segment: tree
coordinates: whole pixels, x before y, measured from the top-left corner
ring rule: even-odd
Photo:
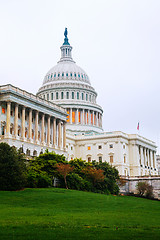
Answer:
[[[70,164],[66,164],[60,163],[56,165],[57,171],[64,179],[65,184],[66,188],[67,189],[68,189],[67,182],[66,178],[69,173],[73,171],[74,167],[69,165]]]
[[[18,152],[15,147],[12,147],[6,143],[0,143],[0,190],[19,190],[24,188],[25,187],[26,179],[26,167],[24,155]]]
[[[49,152],[48,149],[44,152],[46,153],[41,154],[37,157],[31,160],[29,160],[29,163],[27,167],[27,186],[30,187],[45,187],[52,186],[53,184],[54,177],[58,176],[57,175],[57,172],[56,167],[57,163],[68,163],[65,161],[65,157],[64,155],[60,155],[53,152]]]

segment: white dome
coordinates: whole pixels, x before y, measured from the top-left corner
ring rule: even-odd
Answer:
[[[89,78],[85,71],[73,62],[71,61],[60,61],[59,63],[48,71],[44,79],[43,84],[44,85],[47,83],[51,83],[58,80],[72,80],[84,82],[89,84],[91,86]]]

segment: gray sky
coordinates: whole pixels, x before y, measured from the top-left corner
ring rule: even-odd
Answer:
[[[160,0],[79,0],[81,1],[69,0],[0,0],[0,84],[5,84],[10,83],[35,94],[40,86],[47,71],[56,64],[60,57],[60,46],[62,45],[64,37],[64,28],[67,27],[68,31],[69,42],[73,47],[73,57],[77,64],[83,68],[89,75],[92,85],[96,90],[98,94],[97,102],[102,106],[104,111],[103,120],[103,127],[105,131],[112,131],[119,130],[129,133],[137,133],[137,123],[140,122],[140,134],[155,141],[160,145],[160,108],[159,104],[160,100],[160,33]]]

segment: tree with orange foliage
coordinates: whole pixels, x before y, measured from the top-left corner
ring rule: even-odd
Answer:
[[[68,174],[74,170],[74,167],[73,167],[68,164],[67,164],[60,163],[56,165],[57,172],[64,178],[64,182],[65,182],[66,189],[68,189],[67,182],[66,178]]]
[[[101,169],[97,169],[89,166],[85,168],[84,167],[83,172],[84,174],[93,181],[93,185],[94,185],[99,182],[103,182],[105,178],[104,173],[103,175],[104,171]]]

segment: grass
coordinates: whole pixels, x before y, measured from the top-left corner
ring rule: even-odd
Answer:
[[[64,239],[68,240],[73,239],[80,240],[91,239],[100,240],[105,239],[109,240],[128,239],[132,240],[133,239],[154,239],[158,240],[160,236],[160,202],[145,199],[123,196],[104,195],[77,191],[70,190],[49,188],[50,189],[27,189],[23,191],[15,192],[0,192],[0,239],[7,240],[13,239],[16,240],[37,240]]]

